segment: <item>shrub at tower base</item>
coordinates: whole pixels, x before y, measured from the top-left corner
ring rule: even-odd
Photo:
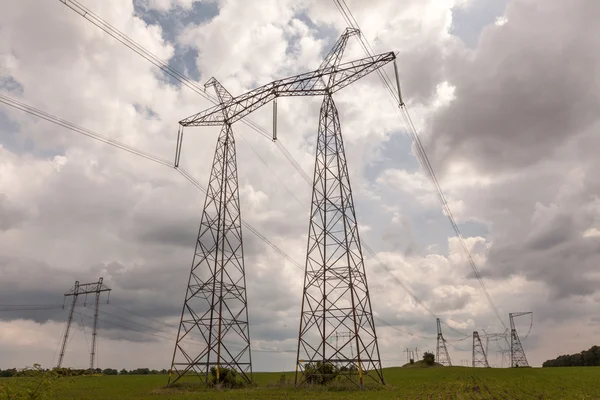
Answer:
[[[358,375],[358,368],[354,365],[341,367],[331,362],[315,362],[313,363],[309,363],[304,366],[304,374],[306,377],[306,383],[310,384],[325,385],[334,381],[339,377],[345,379],[352,375]]]
[[[229,368],[224,368],[222,366],[219,370],[219,377],[217,381],[217,370],[214,366],[210,370],[210,386],[216,386],[230,388],[240,388],[246,386],[247,384],[245,381],[236,370]]]

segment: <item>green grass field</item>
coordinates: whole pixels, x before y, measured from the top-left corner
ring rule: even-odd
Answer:
[[[576,400],[600,399],[600,367],[547,368],[543,369],[477,369],[462,367],[424,369],[386,368],[383,373],[388,384],[384,387],[370,387],[365,391],[342,389],[334,387],[296,389],[291,384],[280,384],[280,373],[254,373],[256,387],[232,390],[200,389],[165,389],[166,375],[131,376],[102,376],[62,378],[52,387],[52,394],[45,398],[89,400],[145,399],[286,399],[435,399],[509,399],[513,400],[570,399]],[[23,378],[2,378],[0,384],[9,388],[24,384]],[[7,399],[7,395],[0,390],[0,399]],[[290,382],[294,374],[287,373],[287,377]]]

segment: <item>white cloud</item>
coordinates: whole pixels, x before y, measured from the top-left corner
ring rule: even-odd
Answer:
[[[449,32],[453,6],[468,6],[465,1],[404,1],[403,5],[380,0],[368,3],[347,1],[376,52],[397,50],[404,95],[419,129],[449,113],[444,123],[461,122],[470,140],[445,135],[445,127],[423,136],[441,141],[449,156],[434,145],[430,155],[457,219],[486,221],[490,237],[469,237],[465,239],[503,316],[512,311],[534,308],[541,329],[552,326],[554,307],[563,318],[572,318],[574,304],[564,299],[548,305],[547,299],[567,282],[584,295],[591,289],[558,273],[546,274],[539,248],[531,248],[518,259],[506,259],[520,242],[541,245],[557,227],[572,229],[578,236],[596,234],[597,202],[580,202],[575,194],[586,194],[586,187],[597,187],[591,163],[579,171],[566,168],[575,153],[587,160],[596,144],[589,130],[585,141],[572,140],[554,160],[552,151],[538,152],[539,139],[519,143],[510,140],[520,136],[505,125],[523,111],[513,107],[504,119],[485,119],[511,102],[492,107],[494,98],[519,87],[507,84],[521,79],[519,70],[504,77],[497,92],[476,101],[479,112],[463,102],[472,88],[487,89],[501,60],[512,54],[503,47],[494,47],[528,13],[516,5],[506,13],[512,23],[487,30],[478,49],[469,52]],[[0,303],[35,299],[54,304],[75,280],[93,280],[102,275],[113,289],[114,301],[171,324],[177,321],[204,197],[176,172],[6,108],[1,109],[17,127],[16,136],[24,143],[29,141],[36,152],[27,152],[12,143],[12,128],[0,124],[0,286]],[[59,3],[10,0],[0,17],[0,73],[21,83],[24,93],[10,93],[37,107],[167,159],[174,156],[176,121],[210,106],[206,100],[166,82],[152,66]],[[425,175],[399,166],[394,158],[379,166],[379,155],[400,128],[398,113],[375,74],[336,94],[362,237],[376,248],[381,259],[421,299],[458,329],[499,329],[456,238],[423,244],[429,251],[399,251],[382,237],[388,229],[404,235],[411,244],[424,214],[440,207]],[[345,25],[332,2],[250,2],[232,0],[219,2],[220,15],[207,22],[187,27],[176,43],[199,52],[195,60],[203,82],[215,75],[234,95],[273,79],[314,69],[333,38]],[[304,261],[311,189],[272,144],[242,124],[234,126],[237,142],[242,217],[302,265]],[[249,299],[254,345],[261,348],[295,348],[303,273],[246,231],[244,235]],[[64,314],[57,313],[44,323],[44,315],[0,324],[1,367],[51,361],[55,347],[39,341],[41,333],[58,341]],[[420,336],[434,336],[435,322],[371,259],[366,260],[375,314]],[[168,368],[173,341],[107,327],[101,331],[101,366]],[[319,99],[293,98],[279,102],[280,139],[312,177]],[[91,9],[161,58],[168,59],[174,55],[174,44],[165,42],[159,25],[148,26],[134,14],[133,3],[114,1],[86,4]],[[217,129],[186,129],[182,163],[203,185],[207,183]],[[404,359],[400,350],[409,342],[431,348],[433,341],[400,335],[393,328],[378,327],[385,359]],[[290,368],[294,355],[257,353],[255,369]],[[85,366],[85,337],[79,332],[73,341],[72,366]],[[529,155],[534,161],[526,172],[504,167],[513,153]],[[163,11],[178,5],[188,9],[192,2],[155,0],[146,6]],[[548,344],[532,343],[533,363],[544,361]],[[252,116],[261,126],[270,127],[270,111],[265,109]],[[365,56],[355,40],[348,47],[346,60]],[[554,109],[541,107],[531,121],[539,121]],[[568,215],[580,207],[585,212],[571,224]],[[568,260],[574,266],[592,263],[592,258]],[[136,111],[135,106],[153,110],[156,119]],[[532,89],[532,99],[544,100],[539,87]],[[501,132],[482,145],[479,141],[490,136],[491,127]],[[572,254],[594,254],[591,244]],[[23,342],[16,346],[5,344],[17,336]],[[272,167],[267,169],[248,144]],[[119,361],[126,350],[131,355],[125,364]],[[481,130],[466,123],[481,120]],[[592,305],[578,311],[587,316]],[[520,35],[526,45],[532,38]],[[570,182],[578,180],[575,193]],[[498,150],[484,155],[482,149]]]

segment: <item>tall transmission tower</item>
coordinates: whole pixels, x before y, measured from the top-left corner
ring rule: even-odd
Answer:
[[[295,384],[300,385],[329,370],[319,366],[331,363],[362,389],[365,375],[383,385],[384,380],[358,228],[338,112],[332,95],[337,84],[336,74],[324,79],[325,91],[320,111],[314,173],[305,273],[299,331]],[[348,28],[336,43],[319,68],[338,68],[348,38],[360,32],[356,29]],[[328,344],[328,338],[340,329],[352,333],[338,349]],[[351,342],[355,345],[356,356],[348,352]],[[357,373],[358,383],[353,379]]]
[[[240,209],[234,139],[232,125],[271,101],[274,103],[274,127],[276,127],[276,97],[305,96],[325,96],[330,99],[332,94],[394,60],[396,56],[391,52],[340,64],[339,60],[343,46],[340,51],[327,59],[317,70],[272,82],[233,98],[213,77],[205,86],[214,86],[220,104],[181,120],[175,159],[175,168],[179,165],[184,127],[213,126],[223,126],[218,139],[193,261],[182,311],[180,324],[173,355],[169,384],[173,384],[186,374],[196,375],[207,382],[211,367],[215,367],[218,376],[221,366],[236,369],[247,381],[251,381],[250,337],[249,333]],[[199,350],[186,340],[192,337],[204,344]],[[348,348],[345,343],[339,350],[340,354]],[[349,36],[353,30],[347,30],[345,35]],[[361,359],[362,355],[353,358]]]
[[[472,362],[472,367],[484,367],[489,368],[487,357],[483,346],[481,340],[477,331],[473,331],[473,339]]]
[[[511,332],[510,333],[511,338],[510,349],[511,367],[529,367],[527,359],[514,323],[514,318],[525,315],[532,314],[532,312],[517,312],[515,313],[509,313],[510,325]]]
[[[436,318],[437,328],[437,338],[436,359],[437,363],[446,366],[452,366],[451,360],[446,346],[446,341],[443,336],[441,326],[441,322],[439,318]]]
[[[216,368],[216,378],[219,383],[221,367],[233,368],[249,383],[252,379],[252,372],[249,325],[246,288],[241,215],[239,197],[235,141],[228,111],[222,110],[223,124],[217,143],[210,176],[191,270],[189,278],[173,355],[169,384],[174,373],[174,382],[189,372],[199,375],[207,384],[211,368]],[[234,98],[214,77],[206,83],[205,87],[213,86],[221,106]],[[188,341],[196,335],[204,339],[205,345],[200,351]],[[181,132],[178,145],[182,138]]]
[[[111,289],[103,283],[103,279],[101,276],[97,282],[81,284],[77,280],[73,286],[68,292],[64,294],[66,300],[67,297],[72,297],[72,300],[67,321],[67,325],[63,337],[62,345],[57,366],[59,369],[62,365],[67,344],[74,311],[77,301],[79,295],[95,294],[95,300],[94,317],[91,349],[90,354],[90,369],[94,369],[95,363],[98,319],[100,299],[100,294],[103,292],[109,292],[109,297]]]

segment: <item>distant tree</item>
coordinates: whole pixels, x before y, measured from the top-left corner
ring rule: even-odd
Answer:
[[[433,353],[428,352],[424,352],[423,357],[423,361],[428,365],[434,365],[435,361],[435,357]]]
[[[11,377],[16,376],[17,372],[17,370],[13,368],[12,369],[0,370],[0,377]]]
[[[123,370],[119,371],[119,375],[128,375],[128,371],[125,369],[121,369]]]
[[[600,366],[600,346],[593,346],[589,349],[583,351],[579,353],[568,355],[561,355],[555,359],[545,361],[542,365],[544,367],[558,367],[581,366]]]
[[[102,371],[103,375],[118,375],[118,371],[115,369],[107,368]]]
[[[161,369],[163,370],[160,370],[160,374],[166,374],[169,372],[165,369]]]

